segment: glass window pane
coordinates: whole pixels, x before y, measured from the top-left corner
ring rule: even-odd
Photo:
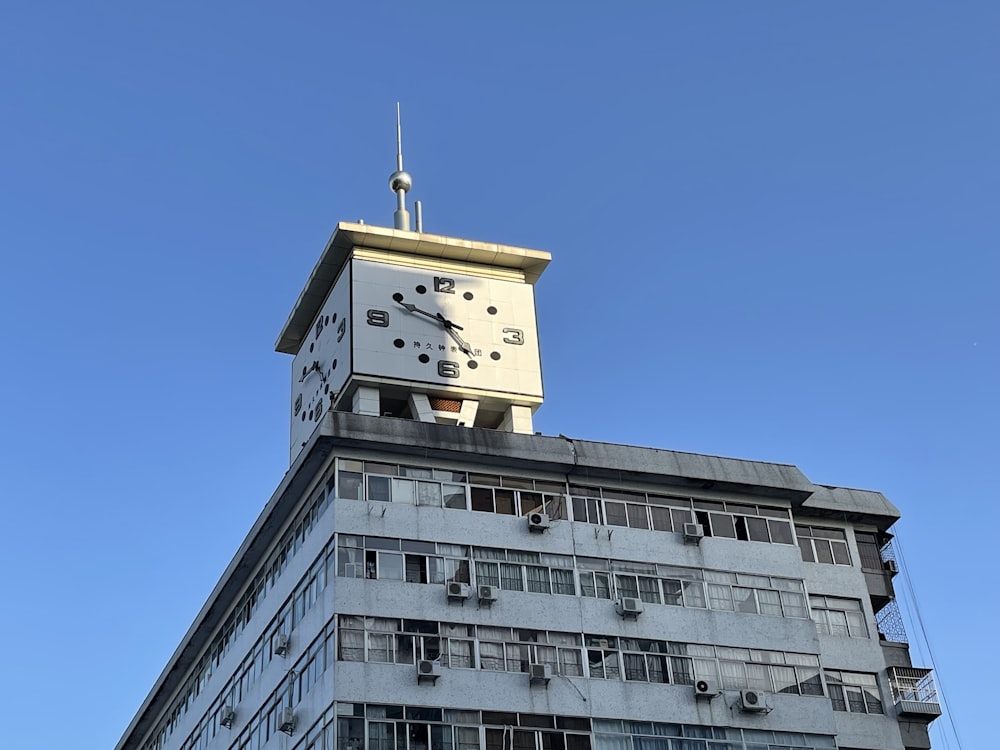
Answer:
[[[477,585],[481,585],[500,586],[499,567],[497,563],[476,561],[475,565],[476,569],[476,577]]]
[[[798,541],[803,561],[810,562],[815,562],[811,540],[800,536]]]
[[[829,540],[819,539],[814,539],[814,544],[816,552],[817,562],[825,564],[833,564],[834,562],[832,551]]]
[[[754,595],[753,589],[746,589],[741,586],[733,586],[733,602],[736,606],[736,612],[745,612],[749,614],[757,614],[757,601]]]
[[[522,566],[516,564],[506,563],[502,563],[500,567],[501,571],[501,588],[508,590],[516,590],[520,591],[524,590]]]
[[[692,659],[685,657],[672,656],[669,657],[671,669],[672,681],[674,684],[685,685],[694,685],[694,672]]]
[[[834,560],[836,564],[845,565],[850,565],[851,563],[847,545],[844,542],[834,541],[832,545]]]
[[[778,592],[767,589],[757,589],[757,596],[761,614],[780,617],[782,616],[782,608]]]
[[[555,568],[551,570],[553,593],[557,594],[572,595],[576,594],[575,583],[572,570]]]
[[[378,575],[379,579],[399,580],[400,581],[404,580],[404,564],[403,555],[383,552],[379,556],[379,564]]]
[[[495,512],[499,514],[515,515],[514,493],[512,490],[494,489],[495,501]]]
[[[523,491],[519,493],[520,509],[520,515],[526,515],[537,512],[543,512],[543,497],[540,493]]]
[[[647,514],[647,509],[645,505],[631,504],[627,504],[626,508],[628,521],[628,526],[632,528],[649,529],[649,522]]]
[[[392,492],[391,494],[393,502],[399,502],[411,504],[415,504],[415,492],[414,483],[410,480],[393,478],[391,481]]]
[[[550,593],[549,576],[549,570],[545,568],[533,566],[526,566],[527,582],[527,587],[528,591],[536,593]]]
[[[363,475],[355,472],[340,471],[338,474],[338,482],[337,493],[339,498],[346,499],[352,499],[359,500],[363,499],[362,486]]]
[[[798,593],[786,591],[781,591],[780,595],[783,611],[785,617],[802,618],[807,618],[808,616],[803,595]]]
[[[427,505],[440,507],[441,503],[441,485],[435,482],[427,482],[421,481],[417,483],[417,492],[418,504],[423,506]]]
[[[791,529],[791,524],[785,521],[769,519],[767,523],[770,531],[771,539],[772,543],[790,544],[794,544]]]
[[[646,577],[639,577],[639,596],[643,602],[659,604],[661,602],[660,595],[659,580],[654,578]]]
[[[716,610],[730,611],[734,610],[731,588],[723,585],[710,583],[708,586],[711,609]]]
[[[621,526],[628,526],[625,504],[620,502],[605,502],[605,511],[608,525]]]
[[[489,488],[475,487],[470,487],[471,505],[472,511],[493,512],[494,508],[493,499],[493,490]]]
[[[669,508],[658,506],[651,506],[650,511],[652,522],[652,527],[657,530],[666,531],[671,531],[672,527]]]
[[[500,477],[495,475],[471,473],[468,476],[468,480],[470,484],[477,484],[497,487],[500,486]]]
[[[674,532],[682,532],[684,524],[692,521],[691,512],[687,509],[675,508],[671,508],[671,514]]]
[[[772,665],[770,668],[776,691],[783,693],[787,693],[798,694],[799,690],[794,668],[776,665]]]
[[[861,612],[846,612],[848,628],[848,632],[850,636],[857,637],[867,637],[867,630],[864,617]]]
[[[699,581],[683,581],[683,590],[684,606],[688,607],[705,608],[707,607],[703,584]]]
[[[711,513],[710,515],[712,536],[717,536],[731,538],[736,538],[736,534],[733,516],[722,513]]]
[[[638,598],[639,594],[637,580],[636,576],[624,575],[615,575],[617,592],[620,597],[633,597]]]
[[[442,489],[443,499],[445,507],[455,509],[467,509],[465,485],[457,485],[443,484]]]
[[[624,653],[625,679],[628,681],[647,681],[645,658],[642,654],[634,653]]]
[[[747,517],[746,521],[749,537],[751,541],[769,542],[770,538],[768,528],[767,520],[762,518],[754,517]]]

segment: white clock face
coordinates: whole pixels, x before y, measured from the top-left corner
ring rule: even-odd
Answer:
[[[308,439],[350,373],[350,347],[351,343],[350,306],[350,273],[346,269],[337,281],[304,339],[292,365],[291,450],[294,458],[304,441]]]
[[[449,272],[422,269],[366,260],[353,260],[353,293],[354,369],[356,373],[416,381],[446,386],[457,386],[541,398],[542,388],[533,293],[531,284]]]

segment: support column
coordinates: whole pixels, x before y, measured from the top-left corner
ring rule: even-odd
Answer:
[[[429,399],[426,394],[411,392],[409,396],[409,404],[412,415],[415,420],[423,422],[436,422],[434,412],[431,407]]]
[[[359,386],[353,395],[352,408],[353,413],[371,416],[380,416],[380,396],[378,388],[369,386]]]
[[[532,413],[530,407],[512,405],[508,407],[498,428],[501,431],[512,432],[526,434],[533,434],[533,430]]]

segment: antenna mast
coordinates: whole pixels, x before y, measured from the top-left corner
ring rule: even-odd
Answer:
[[[389,182],[390,189],[396,194],[397,206],[393,216],[394,220],[394,228],[399,230],[410,231],[410,217],[406,207],[405,196],[412,186],[412,178],[407,172],[403,171],[403,161],[401,143],[401,131],[400,108],[399,102],[397,102],[397,144],[396,171],[390,175]]]

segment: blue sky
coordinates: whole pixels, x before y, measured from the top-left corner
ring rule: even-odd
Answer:
[[[113,747],[287,466],[289,357],[273,353],[273,342],[337,220],[391,224],[395,101],[402,101],[406,162],[430,232],[546,249],[555,259],[536,289],[547,399],[535,427],[549,434],[797,464],[814,482],[881,490],[904,511],[897,528],[949,703],[966,747],[987,747],[997,657],[995,584],[988,583],[1000,521],[995,470],[998,460],[1000,109],[997,87],[1000,6],[990,2],[780,3],[582,3],[236,3],[10,2],[0,12],[0,316],[6,353],[0,373],[0,561],[6,573],[0,715],[9,747]],[[952,733],[941,718],[932,736],[944,747]]]

